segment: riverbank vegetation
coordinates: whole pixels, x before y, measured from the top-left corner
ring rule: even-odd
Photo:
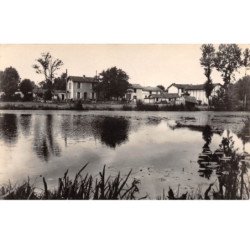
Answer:
[[[68,174],[68,170],[64,173],[63,177],[58,179],[58,184],[57,188],[52,190],[48,188],[47,180],[43,177],[42,179],[43,183],[43,188],[41,189],[36,187],[35,184],[31,184],[29,177],[22,185],[14,186],[10,182],[7,186],[2,186],[0,190],[0,199],[28,199],[32,200],[43,199],[58,200],[62,199],[69,200],[79,200],[77,199],[86,200],[92,199],[97,200],[118,200],[116,199],[126,200],[146,198],[147,197],[138,197],[137,194],[139,192],[138,185],[140,183],[138,179],[129,180],[132,171],[131,170],[123,179],[119,173],[114,177],[106,176],[106,170],[104,165],[102,172],[99,172],[98,177],[94,177],[88,173],[84,175],[82,173],[88,164],[85,164],[79,171],[74,178],[70,178]]]
[[[217,50],[213,44],[203,44],[201,47],[202,54],[200,60],[200,65],[204,70],[204,74],[207,79],[205,85],[206,96],[209,100],[210,109],[218,111],[222,111],[226,110],[231,111],[237,111],[250,110],[250,76],[247,76],[247,71],[250,65],[250,51],[247,47],[243,52],[237,44],[220,44]],[[221,75],[223,83],[222,87],[217,91],[216,95],[211,96],[213,89],[213,80],[211,76],[214,69]],[[245,76],[241,78],[235,82],[235,73],[241,69],[245,69]]]

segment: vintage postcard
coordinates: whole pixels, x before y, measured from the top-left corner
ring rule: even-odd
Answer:
[[[118,45],[2,45],[0,47],[0,199],[85,200],[129,200],[133,199],[166,200],[228,200],[249,199],[250,133],[250,45],[240,44],[208,44]]]

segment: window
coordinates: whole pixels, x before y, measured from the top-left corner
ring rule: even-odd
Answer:
[[[78,81],[77,86],[77,88],[80,89],[80,83]]]
[[[136,89],[134,89],[134,93],[136,93]]]
[[[77,99],[80,99],[80,92],[77,92]]]
[[[69,89],[71,89],[71,82],[69,82]]]
[[[87,98],[87,92],[84,92],[84,100],[88,99]]]
[[[137,97],[138,96],[133,96],[133,100],[134,98],[136,101]]]

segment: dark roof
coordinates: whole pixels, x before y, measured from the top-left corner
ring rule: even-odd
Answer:
[[[168,88],[168,89],[172,86],[174,86],[178,88],[178,89],[191,90],[204,90],[205,88],[205,84],[178,84],[175,83],[171,84]],[[217,83],[216,83],[212,85],[214,86],[214,87],[221,84]]]
[[[77,76],[69,76],[68,79],[70,79],[74,82],[89,83],[98,83],[98,79],[95,77],[78,76]]]
[[[134,89],[143,89],[143,87],[139,84],[131,84],[131,86],[130,87]]]
[[[179,95],[175,93],[163,93],[159,94],[152,94],[148,97],[149,99],[158,98],[170,99],[175,98],[179,98]]]
[[[163,91],[161,89],[157,87],[153,87],[147,86],[148,87],[143,87],[143,90],[148,91]]]

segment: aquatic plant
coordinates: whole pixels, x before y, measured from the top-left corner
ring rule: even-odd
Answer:
[[[114,178],[110,176],[106,177],[106,169],[104,165],[103,170],[99,173],[97,179],[87,173],[83,176],[82,173],[88,164],[85,164],[77,173],[73,179],[68,176],[68,170],[64,173],[63,177],[58,179],[58,185],[56,189],[52,190],[49,189],[46,180],[43,176],[43,189],[39,189],[33,185],[30,184],[30,178],[21,185],[13,186],[10,182],[7,186],[2,186],[0,190],[0,199],[15,199],[13,200],[22,199],[41,199],[58,200],[62,199],[69,200],[87,200],[91,199],[100,200],[115,200],[124,199],[126,200],[141,199],[135,195],[140,192],[138,186],[140,184],[139,180],[133,178],[132,180],[129,179],[131,174],[132,170],[123,178],[119,172]]]

